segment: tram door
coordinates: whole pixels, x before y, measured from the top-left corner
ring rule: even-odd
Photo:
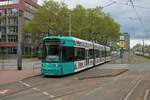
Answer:
[[[89,56],[88,51],[90,50],[86,49],[85,53],[86,51],[86,65],[89,65],[89,57],[88,54]]]

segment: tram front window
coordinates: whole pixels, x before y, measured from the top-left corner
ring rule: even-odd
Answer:
[[[50,45],[46,43],[45,45],[44,43],[43,50],[43,60],[47,62],[59,62],[60,60],[60,49],[59,45]]]

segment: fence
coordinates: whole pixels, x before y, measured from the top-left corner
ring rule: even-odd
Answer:
[[[0,54],[0,70],[4,71],[2,70],[15,69],[17,66],[17,62],[16,55]]]
[[[33,64],[33,74],[34,72],[34,71],[41,68],[41,64],[43,63],[37,63]]]

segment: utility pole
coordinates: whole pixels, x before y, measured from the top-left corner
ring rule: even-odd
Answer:
[[[144,56],[144,38],[143,40],[143,46],[142,51]]]
[[[123,60],[124,56],[123,58],[124,53],[125,41],[124,36],[122,34],[120,37],[120,43],[119,41],[120,48],[120,52],[121,64],[123,64]]]
[[[18,15],[19,15],[18,18],[18,44],[17,57],[17,70],[22,70],[22,17],[23,11],[21,10],[19,10]]]
[[[71,23],[72,25],[71,19],[72,21],[71,17],[71,13],[69,13],[69,36],[71,36]]]

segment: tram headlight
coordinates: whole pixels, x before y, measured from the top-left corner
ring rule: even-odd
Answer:
[[[61,65],[57,64],[54,66],[58,67]]]

